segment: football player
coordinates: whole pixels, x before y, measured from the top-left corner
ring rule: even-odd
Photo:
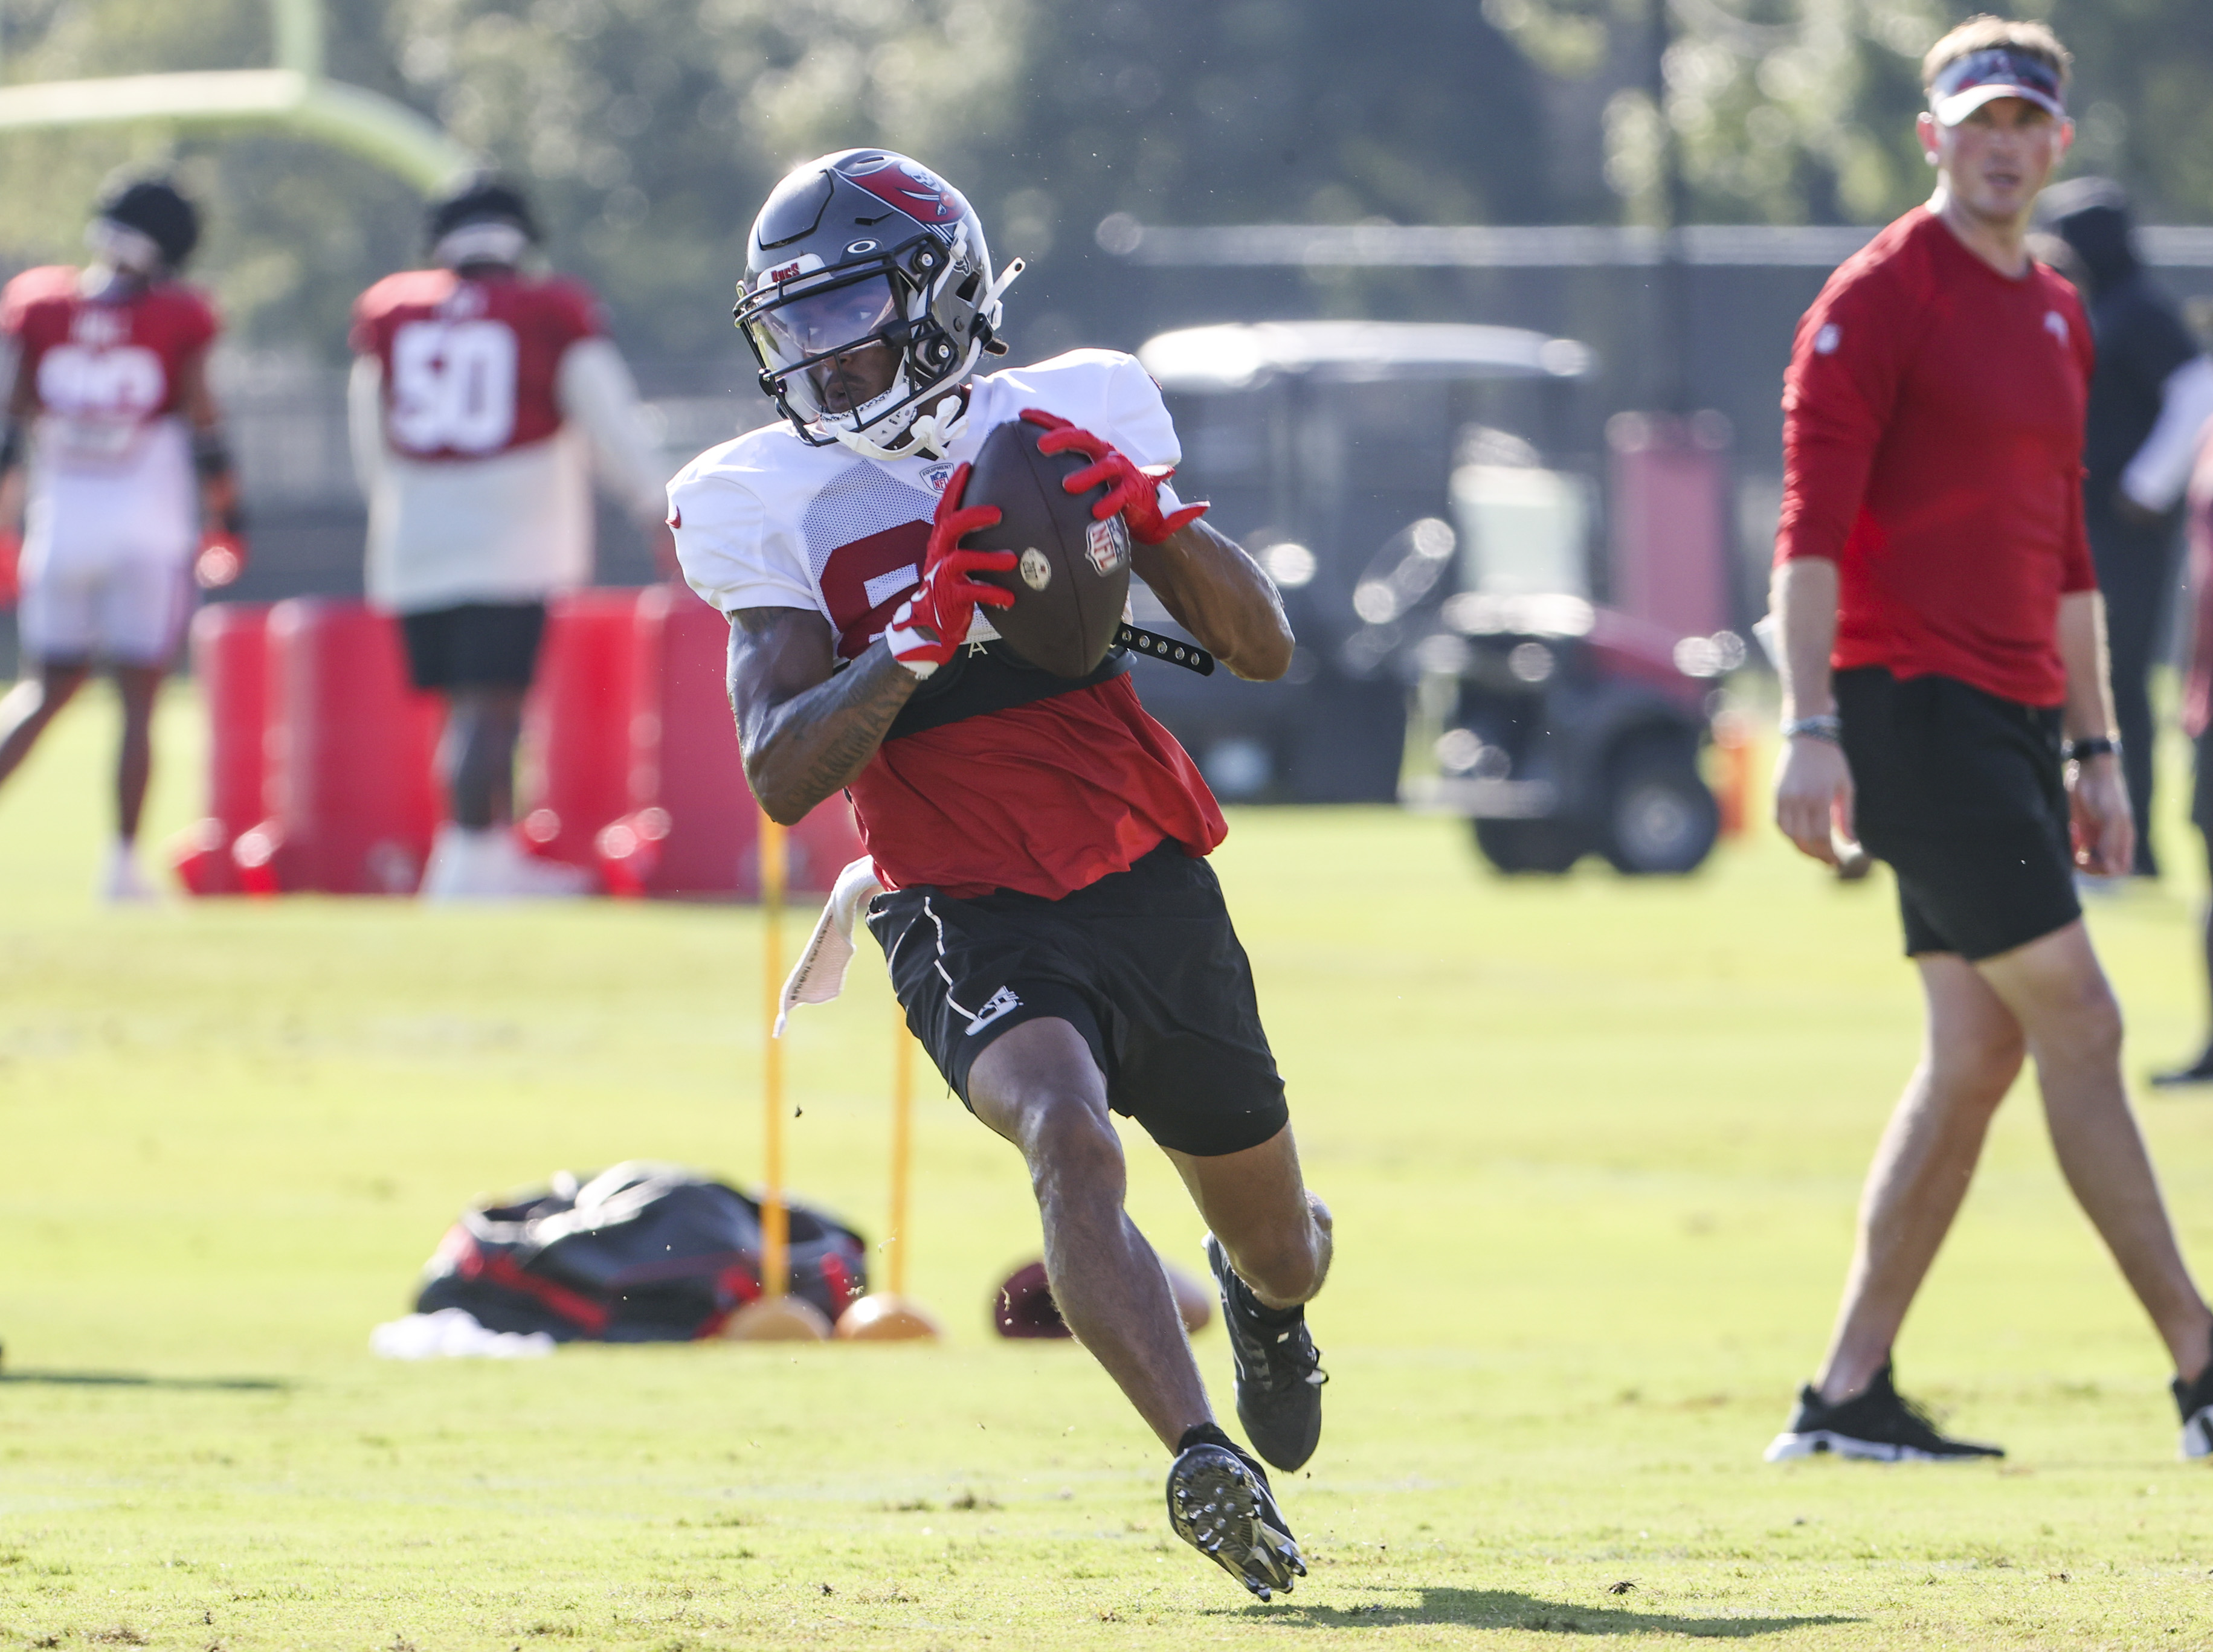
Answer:
[[[855,149],[803,164],[778,184],[753,225],[737,320],[783,418],[697,457],[670,485],[671,518],[686,577],[730,619],[729,686],[749,782],[772,818],[793,823],[841,788],[851,797],[881,891],[866,907],[908,1022],[968,1108],[1024,1155],[1040,1209],[1052,1293],[1068,1322],[1173,1455],[1167,1495],[1174,1529],[1265,1600],[1305,1569],[1261,1466],[1216,1425],[1158,1257],[1123,1211],[1126,1167],[1110,1111],[1137,1119],[1169,1156],[1212,1231],[1206,1243],[1234,1343],[1239,1416],[1258,1454],[1284,1471],[1304,1463],[1319,1441],[1322,1370],[1303,1315],[1331,1261],[1331,1216],[1306,1189],[1248,966],[1205,856],[1226,835],[1222,815],[1190,758],[1142,708],[1120,650],[1078,680],[1030,668],[998,643],[989,614],[1012,597],[976,575],[1015,565],[1015,553],[960,549],[962,535],[999,520],[995,508],[964,502],[968,465],[994,427],[1022,418],[1046,427],[1045,448],[1086,456],[1070,491],[1106,485],[1131,538],[1134,570],[1188,631],[1241,677],[1270,681],[1286,670],[1294,644],[1274,586],[1247,554],[1179,502],[1167,480],[1180,449],[1157,387],[1131,357],[1094,349],[978,376],[984,357],[1003,352],[1001,296],[1021,264],[994,271],[979,216],[952,186],[904,155]]]
[[[87,267],[49,266],[23,271],[0,293],[0,332],[14,348],[15,365],[0,445],[0,565],[20,562],[19,631],[24,675],[0,703],[0,781],[11,773],[99,662],[113,672],[124,712],[116,787],[118,835],[104,869],[100,892],[111,901],[154,899],[133,850],[151,766],[150,731],[156,696],[192,606],[192,576],[209,588],[230,583],[244,566],[245,544],[229,456],[207,379],[207,352],[220,327],[209,297],[176,278],[200,235],[197,209],[167,180],[141,179],[116,185],[98,204],[86,237],[94,256]]]
[[[528,203],[513,186],[490,176],[467,180],[430,205],[426,225],[431,268],[393,274],[369,289],[355,303],[349,418],[355,466],[370,503],[366,585],[370,601],[399,617],[414,686],[442,695],[448,710],[439,762],[449,805],[421,884],[430,899],[586,893],[588,874],[524,854],[512,832],[514,757],[551,594],[591,581],[593,464],[652,538],[664,565],[674,564],[664,521],[666,468],[640,418],[636,389],[590,290],[576,280],[527,272],[523,266],[540,237]]]

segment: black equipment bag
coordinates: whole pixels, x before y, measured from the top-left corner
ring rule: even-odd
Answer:
[[[449,1229],[426,1268],[416,1311],[461,1308],[492,1332],[547,1332],[556,1338],[632,1342],[692,1339],[716,1335],[733,1312],[762,1295],[760,1205],[732,1187],[674,1166],[630,1161],[584,1180],[558,1172],[546,1192],[520,1204],[470,1210]],[[854,1231],[821,1212],[787,1201],[790,1290],[833,1320],[867,1289],[865,1243]]]

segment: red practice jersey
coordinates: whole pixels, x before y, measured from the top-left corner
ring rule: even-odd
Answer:
[[[119,299],[88,298],[81,294],[78,269],[50,265],[24,271],[0,291],[0,332],[17,343],[21,371],[28,371],[43,420],[41,454],[64,467],[127,460],[149,424],[177,411],[180,369],[190,358],[204,351],[221,329],[213,305],[201,291],[176,281],[123,286]]]
[[[414,460],[476,460],[536,443],[554,436],[564,422],[557,395],[559,363],[570,344],[604,332],[598,302],[585,284],[565,277],[536,278],[512,273],[485,279],[465,278],[452,270],[400,271],[377,283],[356,302],[351,344],[357,355],[375,356],[381,365],[386,440],[393,452]]]
[[[991,428],[1042,406],[1108,440],[1141,465],[1177,463],[1180,450],[1157,387],[1131,357],[1083,351],[971,381],[968,419],[944,456],[866,460],[840,447],[809,448],[781,421],[701,454],[669,487],[679,555],[692,588],[724,613],[765,607],[814,611],[828,621],[838,654],[851,660],[869,647],[918,582],[938,496],[957,463],[973,460]],[[1227,833],[1222,814],[1195,765],[1172,735],[1144,711],[1128,674],[887,739],[849,788],[868,850],[887,887],[930,885],[962,897],[1004,887],[1053,899],[1124,869],[1168,838],[1193,856],[1207,854]],[[986,608],[978,609],[968,641],[995,638]]]
[[[1785,388],[1785,487],[1776,560],[1816,556],[1838,564],[1841,591],[1833,668],[1887,667],[1898,678],[1945,674],[2014,702],[2049,707],[2064,701],[2067,680],[2055,637],[2059,597],[2095,587],[2082,515],[2082,449],[2094,342],[2074,287],[2041,265],[2010,279],[1973,254],[1925,207],[1904,216],[1834,273],[1799,325]]]

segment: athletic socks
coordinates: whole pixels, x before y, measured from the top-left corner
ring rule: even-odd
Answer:
[[[1177,1442],[1174,1454],[1180,1456],[1195,1446],[1202,1444],[1215,1445],[1242,1455],[1242,1452],[1231,1437],[1216,1424],[1210,1422],[1196,1425],[1186,1431]]]

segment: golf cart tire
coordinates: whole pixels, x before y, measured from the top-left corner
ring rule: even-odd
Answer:
[[[1571,822],[1558,819],[1478,819],[1472,821],[1474,839],[1481,853],[1499,873],[1509,875],[1534,874],[1558,875],[1569,872],[1589,846],[1582,835]]]
[[[1701,866],[1717,840],[1720,825],[1719,806],[1698,771],[1693,753],[1673,740],[1635,741],[1618,754],[1611,768],[1606,798],[1603,853],[1617,871],[1631,875],[1685,875]]]

